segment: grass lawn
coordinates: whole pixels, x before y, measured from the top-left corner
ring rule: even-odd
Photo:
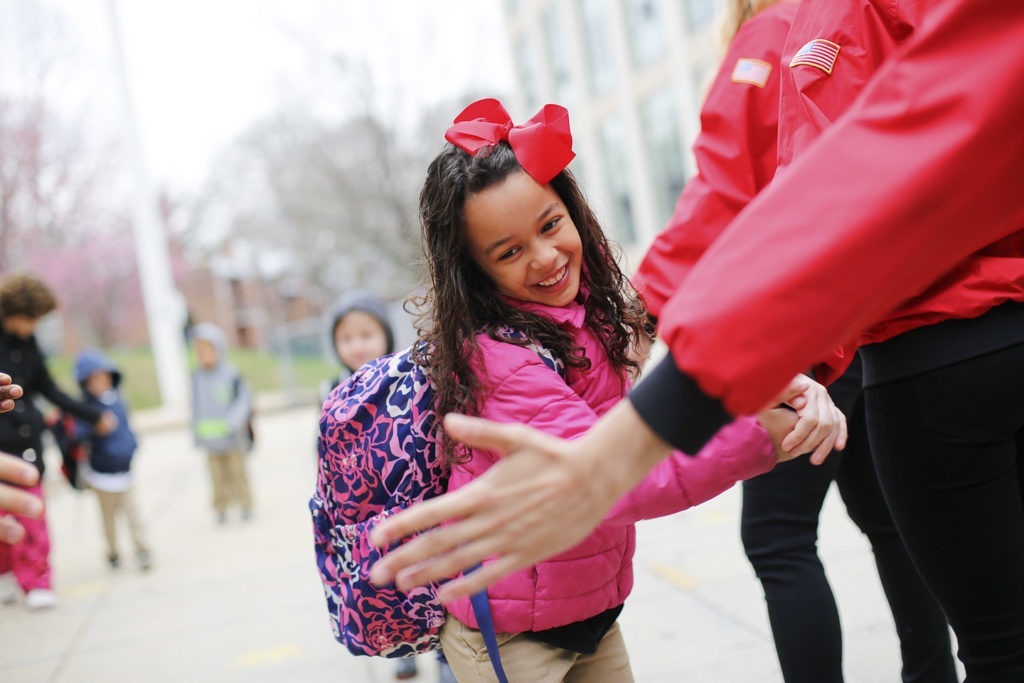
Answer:
[[[150,349],[113,351],[107,354],[122,373],[122,392],[131,407],[136,410],[158,406],[160,402],[154,362]],[[276,357],[268,353],[249,349],[235,349],[228,352],[228,357],[250,384],[255,392],[276,391],[283,390],[285,386],[279,361]],[[324,380],[337,376],[338,368],[335,364],[319,356],[293,356],[292,368],[295,389],[316,389]],[[55,380],[72,396],[78,396],[81,392],[74,378],[74,358],[66,356],[48,356],[48,367]],[[194,353],[189,353],[190,368],[196,363]]]

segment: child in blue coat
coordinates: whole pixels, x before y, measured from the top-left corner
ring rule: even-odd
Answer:
[[[100,411],[109,411],[117,417],[117,427],[111,431],[101,434],[85,423],[79,423],[79,436],[87,443],[88,457],[81,474],[85,484],[96,492],[100,507],[107,546],[107,559],[112,569],[121,566],[116,534],[117,518],[122,516],[126,519],[139,567],[147,571],[151,566],[151,556],[142,525],[134,503],[131,466],[138,444],[136,437],[128,422],[128,409],[119,391],[121,373],[105,355],[95,350],[86,350],[78,355],[75,371],[76,378],[83,392],[83,401]]]

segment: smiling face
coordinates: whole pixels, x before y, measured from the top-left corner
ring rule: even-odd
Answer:
[[[582,245],[579,233],[557,193],[548,185],[541,186],[523,171],[510,175],[503,181],[468,197],[463,207],[470,253],[476,262],[501,292],[515,299],[553,306],[566,306],[575,299],[579,291],[582,259]]]

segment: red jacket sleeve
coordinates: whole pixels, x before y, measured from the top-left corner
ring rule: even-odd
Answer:
[[[693,147],[698,173],[689,180],[677,202],[673,216],[649,248],[633,279],[633,284],[643,297],[651,312],[656,316],[698,259],[742,208],[771,180],[776,168],[780,56],[797,3],[782,2],[759,13],[745,23],[734,37],[701,109],[701,131]]]
[[[852,108],[745,209],[707,252],[663,310],[660,325],[677,366],[711,396],[720,398],[732,413],[750,413],[762,407],[795,374],[851,340],[976,251],[1021,230],[1024,222],[1021,182],[1024,161],[1024,97],[1016,84],[1024,83],[1024,4],[1016,0],[942,0],[924,17],[915,35],[881,67]]]

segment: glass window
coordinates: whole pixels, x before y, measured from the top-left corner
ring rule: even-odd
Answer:
[[[685,170],[678,104],[673,90],[664,88],[642,102],[641,111],[650,176],[655,190],[656,209],[659,226],[665,223],[672,214],[679,195],[685,183]]]
[[[651,63],[667,53],[668,39],[663,11],[660,0],[626,0],[625,4],[626,16],[629,33],[631,57],[634,66],[641,66]]]
[[[612,201],[612,225],[607,227],[610,235],[614,235],[618,241],[629,244],[636,241],[635,225],[633,217],[629,166],[625,148],[625,132],[623,123],[618,116],[613,116],[602,123],[599,130],[599,136],[609,197]]]
[[[614,87],[616,79],[614,63],[611,51],[611,39],[609,22],[610,10],[608,0],[579,0],[584,32],[589,74],[589,83],[592,93],[600,95],[608,92]]]
[[[528,32],[523,32],[517,37],[515,45],[516,62],[521,90],[525,101],[524,103],[529,110],[539,107],[540,96],[538,79],[539,69],[537,58],[537,52],[532,43],[531,36]]]
[[[544,30],[547,47],[547,54],[554,93],[555,101],[568,106],[570,102],[570,89],[571,73],[570,60],[567,43],[566,19],[564,14],[565,4],[561,2],[551,2],[546,6],[543,17]]]
[[[716,72],[715,66],[711,61],[704,59],[697,59],[692,66],[692,75],[695,101],[701,103],[704,101],[707,91],[711,84]]]
[[[685,4],[688,28],[691,33],[701,30],[711,22],[715,15],[715,4],[714,0],[686,0]]]

